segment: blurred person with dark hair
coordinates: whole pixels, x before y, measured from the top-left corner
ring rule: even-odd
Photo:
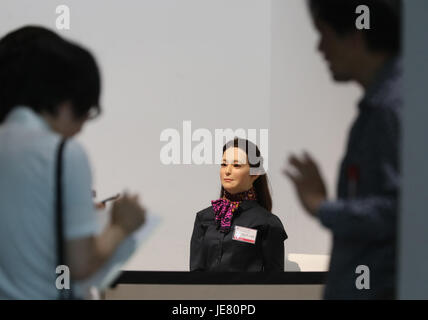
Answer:
[[[354,81],[364,89],[364,96],[358,104],[358,115],[350,131],[347,149],[340,168],[337,200],[328,200],[326,188],[319,168],[315,160],[306,152],[302,157],[291,155],[288,163],[290,167],[285,170],[285,174],[291,179],[301,202],[306,211],[319,220],[333,235],[333,244],[328,278],[324,294],[325,299],[394,299],[396,284],[396,250],[398,205],[400,189],[400,165],[399,160],[402,99],[401,36],[401,0],[309,0],[308,3],[312,19],[320,37],[318,48],[325,60],[335,81]],[[370,29],[358,30],[355,23],[357,17],[356,8],[363,3],[370,8]],[[366,286],[359,287],[357,279],[360,275],[357,271],[358,266],[367,266],[369,271]]]
[[[219,199],[211,201],[211,206],[197,213],[191,240],[190,255],[190,271],[246,272],[284,272],[284,241],[288,238],[280,219],[271,212],[272,202],[266,173],[263,168],[263,159],[257,146],[248,140],[236,138],[223,145],[223,156],[220,171],[221,190]]]
[[[42,27],[28,26],[11,32],[0,40],[0,240],[0,299],[55,299],[60,296],[56,283],[57,250],[58,246],[55,221],[56,161],[58,147],[64,139],[68,138],[64,146],[62,181],[63,193],[64,255],[72,280],[85,280],[101,268],[111,258],[125,238],[144,223],[145,213],[136,196],[126,195],[113,204],[111,221],[100,234],[92,196],[92,175],[87,155],[80,144],[72,137],[79,133],[86,122],[100,113],[99,98],[101,87],[100,73],[94,58],[87,50]]]

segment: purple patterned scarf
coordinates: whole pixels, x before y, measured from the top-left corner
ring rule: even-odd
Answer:
[[[253,187],[246,191],[239,193],[235,194],[231,194],[225,190],[221,199],[211,201],[213,209],[215,213],[215,220],[221,232],[226,233],[230,232],[231,222],[234,214],[243,200],[257,200],[255,189]]]

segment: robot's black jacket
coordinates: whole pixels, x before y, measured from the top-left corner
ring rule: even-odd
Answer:
[[[288,237],[281,222],[278,217],[259,205],[257,201],[253,200],[244,200],[240,205],[232,220],[230,231],[226,234],[220,231],[215,220],[215,214],[211,206],[197,213],[191,240],[190,253],[190,271],[246,272],[258,272],[262,271],[273,272],[280,272],[284,271],[284,242]],[[258,230],[257,232],[255,244],[232,240],[236,226],[254,229]]]

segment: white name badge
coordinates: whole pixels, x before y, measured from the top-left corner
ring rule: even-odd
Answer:
[[[234,230],[233,240],[235,240],[253,244],[255,244],[257,232],[257,230],[238,226],[235,226],[235,232]]]

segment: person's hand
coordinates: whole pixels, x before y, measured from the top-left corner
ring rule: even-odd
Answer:
[[[98,210],[102,210],[106,208],[106,203],[110,201],[115,201],[120,197],[120,193],[108,198],[100,202],[95,202],[94,204],[96,209]],[[95,191],[93,191],[93,194],[95,194]]]
[[[98,210],[102,210],[106,208],[106,207],[105,203],[101,202],[96,202],[95,204],[95,208]]]
[[[286,168],[282,172],[293,182],[300,201],[302,205],[311,215],[315,216],[321,204],[327,200],[327,191],[322,177],[315,161],[305,152],[303,157],[300,160],[296,155],[291,155],[288,160],[288,163],[292,170]]]
[[[125,194],[114,202],[112,208],[112,214],[111,223],[116,226],[120,228],[126,234],[124,235],[129,235],[143,225],[145,221],[145,209],[138,203],[138,195],[132,196]]]
[[[102,210],[106,208],[105,203],[101,202],[94,202],[94,205],[97,210]],[[97,194],[96,190],[92,190],[92,198],[96,198]]]

